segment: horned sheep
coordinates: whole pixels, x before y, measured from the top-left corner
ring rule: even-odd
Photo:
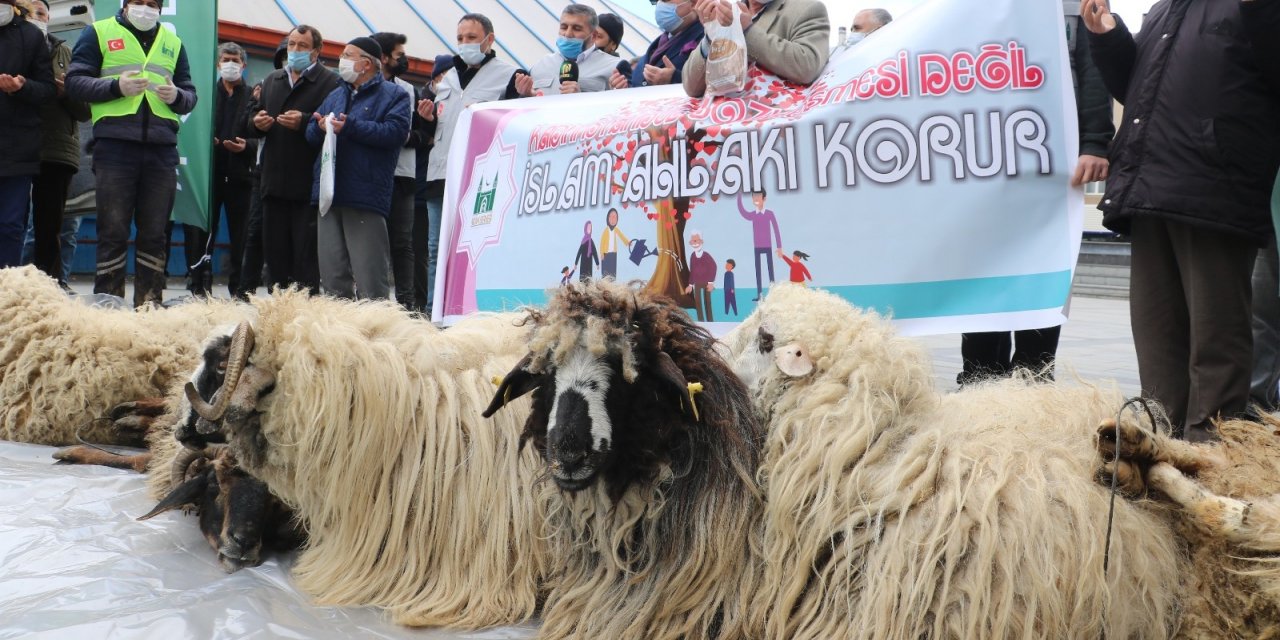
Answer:
[[[1120,404],[1114,392],[1012,383],[944,397],[934,391],[926,356],[919,345],[894,335],[890,324],[823,292],[779,286],[727,341],[732,363],[749,388],[727,376],[715,345],[674,306],[616,284],[598,283],[561,288],[545,312],[534,312],[530,355],[508,375],[493,405],[530,390],[535,398],[526,433],[541,447],[549,470],[563,491],[551,530],[575,542],[544,613],[550,637],[906,638],[1107,637],[1165,637],[1175,625],[1180,556],[1163,519],[1129,504],[1118,505],[1111,544],[1111,572],[1103,573],[1108,491],[1092,481],[1095,454],[1088,436],[1098,421]],[[652,586],[627,563],[633,558],[658,558],[668,580]],[[713,492],[681,490],[679,483],[698,474],[719,475],[725,485]],[[653,526],[667,513],[686,513],[682,529]],[[681,380],[702,384],[702,395],[685,397],[678,389]],[[635,499],[617,491],[618,476],[630,482]],[[760,461],[751,474],[736,472],[745,461]],[[751,595],[746,604],[724,594],[726,590]],[[669,351],[676,370],[668,372],[661,354]],[[683,465],[690,447],[704,454]],[[716,560],[734,554],[729,567]],[[648,474],[626,472],[636,464]]]

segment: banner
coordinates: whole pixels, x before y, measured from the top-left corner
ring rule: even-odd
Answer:
[[[160,24],[178,34],[185,49],[198,98],[195,111],[181,117],[178,146],[179,158],[177,191],[171,219],[179,223],[201,227],[207,231],[209,226],[211,201],[213,117],[217,38],[217,0],[164,0]],[[119,12],[123,3],[118,0],[95,0],[95,15],[98,20],[114,16]]]
[[[772,284],[792,281],[832,291],[858,305],[891,315],[904,332],[917,334],[1036,328],[1061,324],[1080,243],[1084,196],[1068,184],[1078,156],[1077,123],[1061,5],[1056,2],[932,0],[873,34],[860,44],[840,49],[812,86],[795,85],[755,67],[743,96],[692,100],[678,87],[657,87],[471,105],[460,118],[450,153],[434,307],[435,319],[450,323],[465,314],[543,304],[548,290],[581,278],[614,277],[669,296],[716,330],[746,317]]]

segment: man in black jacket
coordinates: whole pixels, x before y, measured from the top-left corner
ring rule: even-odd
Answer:
[[[41,138],[38,134],[41,125],[40,105],[54,98],[55,90],[49,51],[42,31],[30,23],[11,0],[0,0],[0,146],[4,151],[0,156],[0,268],[20,265],[33,176],[39,173]]]
[[[1075,186],[1106,180],[1109,168],[1107,157],[1109,145],[1115,133],[1112,117],[1112,102],[1098,69],[1093,63],[1079,10],[1079,3],[1063,2],[1068,32],[1068,49],[1077,109],[1080,151],[1077,167],[1070,182]],[[1005,376],[1021,368],[1047,381],[1054,378],[1054,364],[1062,326],[1045,328],[1013,332],[1011,340],[1010,331],[962,334],[961,349],[963,368],[956,381],[962,385],[985,378]]]
[[[1250,325],[1250,277],[1257,248],[1271,242],[1270,194],[1280,157],[1280,0],[1207,1],[1201,0],[1160,0],[1151,9],[1136,40],[1109,8],[1107,0],[1084,0],[1081,8],[1094,58],[1112,95],[1125,105],[1124,117],[1111,152],[1111,177],[1101,206],[1107,228],[1132,237],[1130,311],[1143,394],[1162,402],[1174,427],[1191,440],[1214,439],[1212,419],[1244,413],[1249,395],[1252,352]]]
[[[296,282],[316,294],[319,290],[319,278],[317,248],[317,209],[311,202],[314,166],[319,150],[308,144],[305,135],[306,125],[312,118],[315,110],[338,85],[339,77],[319,63],[322,36],[314,27],[299,24],[288,35],[286,67],[272,73],[263,81],[258,111],[248,117],[247,136],[266,139],[260,168],[263,199],[263,237],[271,286],[285,287]]]

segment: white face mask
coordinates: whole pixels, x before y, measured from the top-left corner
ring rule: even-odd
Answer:
[[[486,55],[482,49],[482,45],[478,43],[458,44],[458,49],[459,55],[467,65],[473,66],[478,64],[483,61]]]
[[[353,84],[358,78],[360,73],[355,70],[356,61],[348,59],[339,59],[339,75],[345,82]]]
[[[159,20],[160,14],[160,10],[144,5],[128,5],[127,10],[127,18],[139,31],[146,32],[150,31],[155,28]]]
[[[48,23],[32,19],[28,21],[38,28],[46,35],[48,34]]]
[[[239,63],[229,61],[221,64],[219,68],[220,77],[227,82],[236,82],[241,79],[243,70]]]
[[[867,34],[860,32],[854,32],[849,34],[846,43],[849,46],[853,46],[861,42],[865,39]]]
[[[8,25],[12,21],[14,14],[14,7],[10,5],[0,5],[0,26]]]

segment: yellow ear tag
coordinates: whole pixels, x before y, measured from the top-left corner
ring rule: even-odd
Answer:
[[[504,380],[504,378],[500,376],[493,376],[491,380],[492,384],[496,386],[501,386]]]
[[[692,410],[696,421],[700,421],[699,413],[697,408],[695,396],[703,392],[705,387],[700,383],[692,382],[687,384],[687,388]]]

